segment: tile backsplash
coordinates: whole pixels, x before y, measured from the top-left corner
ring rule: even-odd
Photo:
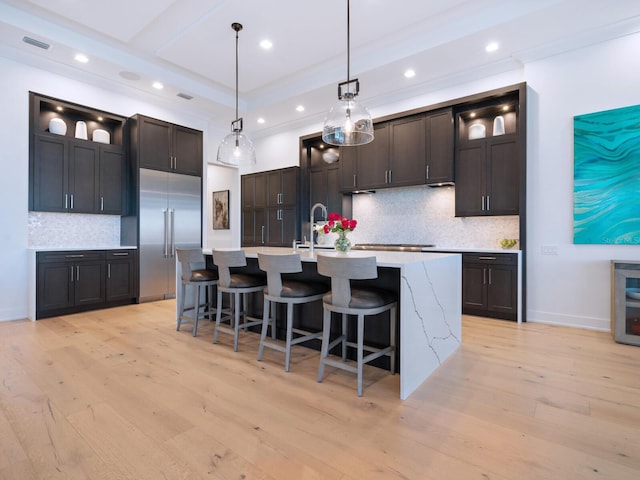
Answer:
[[[355,243],[378,243],[433,244],[442,248],[471,248],[500,249],[499,241],[503,238],[519,239],[519,216],[473,217],[455,217],[455,187],[443,187],[433,188],[421,186],[395,189],[380,190],[372,194],[359,194],[353,196],[353,216],[358,222],[358,227],[350,236]]]
[[[110,215],[75,214],[39,212],[29,212],[28,223],[29,247],[46,247],[95,248],[120,246],[120,216]]]

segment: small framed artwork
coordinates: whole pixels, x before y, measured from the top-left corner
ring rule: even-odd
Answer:
[[[229,190],[222,191],[213,192],[213,230],[222,230],[229,229]]]

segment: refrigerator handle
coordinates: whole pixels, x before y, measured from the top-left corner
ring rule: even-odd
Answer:
[[[168,209],[163,209],[164,221],[164,249],[163,254],[166,259],[168,256]]]
[[[170,243],[171,247],[170,251],[170,255],[172,258],[175,257],[175,232],[174,223],[175,209],[171,209],[169,210],[170,218]]]

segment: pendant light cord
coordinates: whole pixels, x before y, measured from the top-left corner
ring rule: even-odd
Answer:
[[[347,88],[350,80],[350,0],[347,0]]]
[[[238,64],[238,53],[239,35],[238,33],[241,26],[235,28],[236,34],[236,45],[235,68],[235,87],[236,91],[235,100],[235,114],[236,112],[235,118],[237,121],[238,117],[238,77],[239,73]]]

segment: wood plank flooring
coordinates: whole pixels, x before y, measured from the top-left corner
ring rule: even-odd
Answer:
[[[405,402],[399,399],[399,377],[373,367],[365,367],[364,396],[358,399],[354,375],[327,367],[324,382],[316,383],[318,352],[295,346],[290,373],[283,372],[284,354],[267,349],[262,362],[256,362],[258,334],[242,333],[239,353],[232,352],[230,336],[222,335],[217,345],[211,344],[213,325],[204,321],[195,339],[188,325],[175,332],[175,301],[169,300],[41,320],[0,323],[0,480],[74,479],[259,479],[263,480],[354,479],[510,479],[640,479],[640,347],[617,345],[607,333],[534,324],[522,324],[476,317],[463,317],[463,346]]]

